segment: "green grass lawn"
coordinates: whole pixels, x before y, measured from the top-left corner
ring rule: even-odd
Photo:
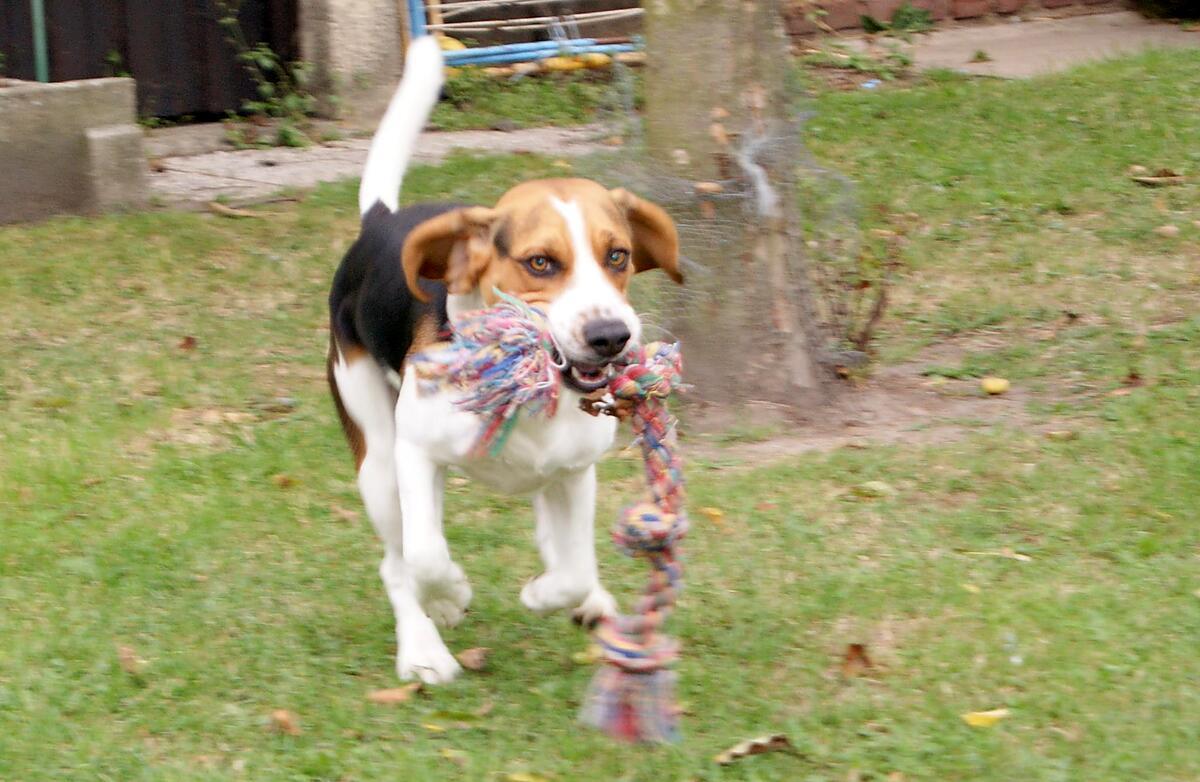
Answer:
[[[1073,440],[1009,428],[977,427],[951,444],[856,448],[750,464],[710,448],[690,465],[691,503],[724,511],[722,527],[696,513],[688,547],[688,588],[670,627],[685,643],[680,669],[686,737],[678,747],[618,748],[573,721],[592,670],[573,661],[587,639],[564,618],[528,616],[516,599],[521,584],[538,570],[528,504],[452,483],[448,497],[447,534],[477,593],[470,616],[445,638],[453,650],[489,646],[488,669],[391,707],[367,702],[369,691],[394,685],[392,616],[377,576],[378,547],[356,496],[351,462],[324,386],[325,287],[357,224],[353,184],[330,186],[254,221],[175,212],[70,220],[0,230],[0,771],[1,780],[483,780],[1196,780],[1200,775],[1200,232],[1200,184],[1143,190],[1124,175],[1130,164],[1200,171],[1200,53],[1146,54],[1025,83],[936,79],[915,86],[819,96],[807,141],[820,159],[858,181],[865,231],[918,215],[880,346],[884,363],[920,358],[928,347],[954,350],[936,371],[961,376],[1000,373],[1031,394],[1030,421],[1072,431]],[[546,161],[525,158],[458,159],[411,173],[406,197],[490,200],[517,180],[559,170]],[[603,463],[602,525],[640,488],[636,462],[618,457]],[[711,757],[739,739],[787,732],[798,753],[759,756],[722,769]],[[603,573],[626,602],[645,574],[599,538]],[[838,665],[850,642],[864,642],[877,667],[867,676],[841,680]],[[969,728],[961,713],[1005,707],[1011,715],[991,728]],[[301,733],[283,736],[267,729],[273,709],[294,711]],[[146,661],[130,674],[118,660],[121,645]],[[853,491],[870,480],[895,489],[872,499]]]
[[[546,74],[515,79],[488,76],[478,68],[462,68],[449,77],[445,89],[446,99],[437,106],[430,121],[431,127],[441,130],[506,129],[551,125],[575,125],[603,119],[605,110],[612,110],[611,102],[625,90],[634,91],[636,79],[627,69],[616,71],[589,71]],[[613,89],[614,80],[630,80],[630,86]]]

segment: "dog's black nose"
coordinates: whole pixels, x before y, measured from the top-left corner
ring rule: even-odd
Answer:
[[[621,319],[604,319],[587,322],[583,329],[584,340],[599,356],[607,358],[616,356],[623,351],[631,336],[629,328]]]

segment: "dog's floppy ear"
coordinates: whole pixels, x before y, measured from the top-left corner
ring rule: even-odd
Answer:
[[[679,267],[678,246],[678,235],[674,222],[662,208],[637,196],[622,188],[616,188],[609,192],[617,206],[625,213],[633,233],[632,259],[636,273],[660,267],[675,283],[683,283],[683,277]]]
[[[419,285],[419,278],[444,281],[450,293],[466,293],[474,288],[492,258],[493,252],[489,238],[496,211],[482,207],[467,207],[446,212],[419,224],[406,237],[402,251],[402,265],[408,286],[414,296],[423,301],[428,301],[428,295]]]

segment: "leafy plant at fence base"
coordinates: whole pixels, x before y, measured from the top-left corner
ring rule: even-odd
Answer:
[[[213,0],[221,16],[217,21],[225,34],[227,43],[236,51],[237,59],[254,82],[258,98],[243,102],[242,111],[249,114],[278,120],[275,142],[280,146],[302,147],[312,143],[306,131],[308,119],[316,110],[316,99],[308,90],[312,67],[304,61],[287,62],[265,42],[259,42],[252,45],[246,39],[239,20],[241,0]],[[248,134],[240,133],[235,135],[243,138]]]
[[[894,12],[891,22],[891,30],[913,33],[925,32],[931,30],[934,26],[930,10],[915,7],[910,3],[906,3]]]

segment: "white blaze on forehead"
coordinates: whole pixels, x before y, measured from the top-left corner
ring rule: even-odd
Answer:
[[[574,259],[573,275],[577,280],[588,278],[593,282],[601,278],[612,287],[611,282],[600,269],[587,236],[586,226],[581,210],[575,201],[565,202],[554,196],[550,196],[551,204],[565,221],[570,238]]]
[[[591,245],[582,211],[576,201],[565,201],[550,195],[550,204],[565,222],[572,247],[573,261],[570,280],[551,305],[548,313],[552,332],[559,344],[569,354],[568,358],[577,359],[589,352],[585,346],[582,331],[584,323],[591,319],[614,318],[626,323],[635,342],[640,338],[640,321],[609,275],[601,268]]]

